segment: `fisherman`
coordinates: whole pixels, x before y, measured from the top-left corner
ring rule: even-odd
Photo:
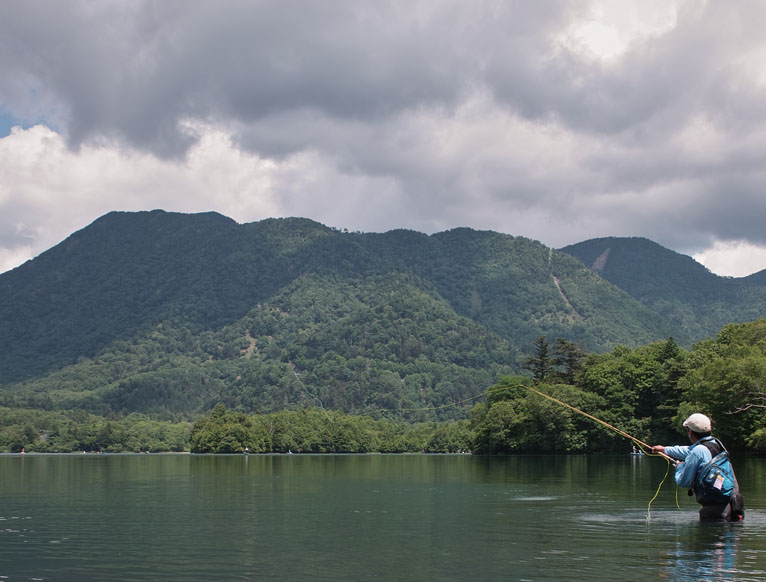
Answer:
[[[678,461],[676,465],[675,481],[678,486],[690,488],[689,495],[695,494],[697,500],[702,506],[699,512],[700,520],[720,520],[739,521],[744,518],[744,506],[737,481],[727,457],[724,461],[719,472],[709,481],[702,478],[712,460],[726,450],[718,439],[711,436],[712,424],[708,417],[700,413],[694,413],[684,421],[683,426],[688,432],[690,446],[677,445],[671,446],[656,445],[650,450],[654,453],[662,453]]]

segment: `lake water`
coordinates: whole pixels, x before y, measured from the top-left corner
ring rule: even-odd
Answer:
[[[648,514],[648,505],[666,472],[667,463],[659,458],[620,456],[485,457],[420,455],[212,456],[182,455],[29,455],[0,455],[0,580],[91,581],[221,581],[228,580],[313,581],[517,581],[712,580],[763,581],[766,577],[766,459],[734,459],[748,510],[744,524],[699,524],[696,504],[680,490],[676,509],[676,489],[669,477]]]

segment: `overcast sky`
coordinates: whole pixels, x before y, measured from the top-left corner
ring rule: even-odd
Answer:
[[[95,2],[21,0],[4,2],[0,10],[0,273],[44,251],[111,210],[217,211],[242,223],[283,216],[304,216],[334,227],[375,233],[402,227],[430,233],[463,226],[529,237],[554,248],[600,236],[642,236],[695,258],[720,275],[744,276],[766,267],[766,1],[502,1],[332,0]]]

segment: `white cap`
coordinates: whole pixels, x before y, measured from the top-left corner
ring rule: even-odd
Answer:
[[[706,433],[711,432],[712,427],[711,420],[703,414],[699,413],[694,413],[685,420],[682,426],[697,433]]]

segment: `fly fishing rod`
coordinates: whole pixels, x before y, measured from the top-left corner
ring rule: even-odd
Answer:
[[[632,441],[640,447],[643,452],[649,451],[647,454],[659,456],[665,459],[675,466],[679,461],[661,452],[652,453],[652,446],[642,441],[636,437],[592,415],[569,404],[529,386],[524,384],[518,384],[518,386],[572,410],[577,413],[582,415]],[[483,395],[481,394],[461,401],[437,407],[413,408],[406,408],[400,410],[415,411],[431,411],[452,406],[473,400]]]
[[[646,443],[624,431],[594,416],[558,399],[529,386],[522,384],[518,384],[518,386],[567,408],[603,426],[632,441],[644,451],[644,449],[649,450],[646,454],[659,456],[668,461],[668,470],[659,485],[655,493],[653,498],[649,501],[647,519],[651,519],[651,506],[658,496],[663,484],[669,475],[671,465],[677,465],[679,461],[661,452],[652,452],[652,447]],[[421,409],[407,409],[410,410],[436,410],[430,407]],[[676,490],[676,504],[678,507],[678,490]],[[477,398],[478,396],[461,401],[461,403]],[[451,406],[459,403],[453,403],[444,406]]]
[[[574,411],[606,427],[624,437],[632,441],[644,449],[652,450],[651,446],[635,437],[616,427],[567,403],[553,397],[527,385],[521,384],[518,385],[536,394]],[[677,460],[663,453],[650,453],[661,456],[673,464],[678,464]]]

